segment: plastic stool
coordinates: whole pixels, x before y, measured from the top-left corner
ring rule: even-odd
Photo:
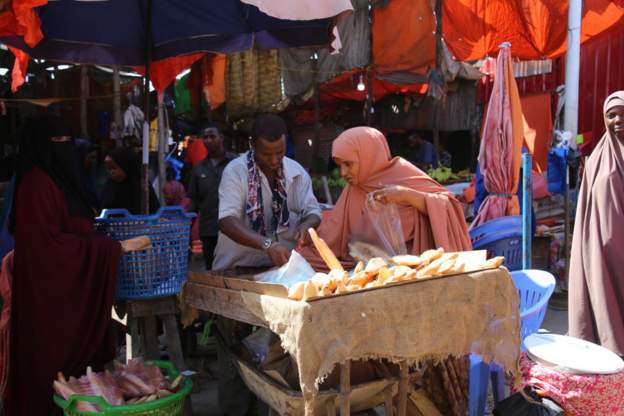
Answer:
[[[543,321],[549,300],[555,288],[555,279],[550,273],[540,270],[521,270],[510,273],[519,294],[521,327],[520,329],[521,351],[524,351],[523,341],[528,335],[537,332]],[[492,383],[494,402],[497,403],[505,397],[505,377],[503,369],[495,363],[489,365],[484,363],[478,355],[470,354],[469,411],[469,416],[480,416],[484,414],[487,395],[489,378]]]

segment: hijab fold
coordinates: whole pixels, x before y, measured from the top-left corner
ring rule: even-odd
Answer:
[[[333,142],[332,156],[343,160],[357,162],[359,166],[358,182],[357,186],[347,185],[328,218],[324,220],[318,230],[319,234],[341,260],[350,260],[348,244],[352,240],[364,240],[374,238],[371,234],[373,227],[364,211],[368,193],[375,191],[390,185],[401,185],[424,193],[428,215],[421,214],[416,208],[409,206],[398,206],[404,235],[406,240],[408,252],[418,254],[428,249],[441,247],[449,251],[469,250],[471,245],[461,204],[447,190],[409,162],[399,157],[392,158],[387,141],[383,134],[374,128],[364,127],[357,127],[345,131]],[[324,268],[320,259],[305,249],[304,254],[314,267],[318,269]]]

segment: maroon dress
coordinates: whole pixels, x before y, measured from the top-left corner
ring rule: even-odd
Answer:
[[[112,358],[108,335],[110,326],[117,271],[121,253],[120,243],[94,234],[92,223],[87,218],[69,217],[65,195],[42,169],[35,168],[22,177],[16,197],[16,240],[14,264],[12,332],[8,399],[9,415],[48,416],[54,410],[52,382],[60,370],[67,376],[81,376],[88,365],[96,365]]]

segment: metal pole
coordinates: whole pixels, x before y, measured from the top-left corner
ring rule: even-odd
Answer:
[[[167,151],[167,141],[168,135],[165,129],[164,93],[158,93],[158,162],[159,170],[158,183],[159,187],[158,192],[160,201],[164,206],[164,194],[163,190],[166,179],[166,165],[165,158]]]
[[[120,75],[118,66],[113,66],[113,120],[118,130],[118,132],[120,135],[123,128],[122,123],[121,100],[120,83]]]
[[[583,4],[582,0],[570,0],[568,14],[568,47],[566,55],[565,88],[564,121],[564,130],[569,131],[574,139],[578,132],[578,108],[580,65],[580,36]],[[564,253],[566,260],[566,271],[569,270],[569,255],[570,225],[569,192],[569,169],[566,164],[566,186],[564,196],[564,210],[565,214],[564,235]]]
[[[145,66],[144,89],[144,110],[145,120],[143,128],[142,176],[142,214],[149,214],[149,197],[150,193],[149,174],[149,136],[150,106],[150,93],[149,89],[151,72],[152,48],[152,0],[147,0],[147,7],[146,30],[146,47]]]
[[[89,90],[88,67],[85,65],[81,65],[80,68],[80,112],[81,134],[82,138],[88,138],[88,113],[87,98],[89,95]]]
[[[532,268],[532,204],[533,197],[532,192],[532,157],[530,153],[524,153],[522,156],[522,165],[523,177],[522,184],[523,188],[522,213],[522,266],[524,270]]]
[[[442,41],[442,0],[436,0],[435,6],[436,26],[436,70],[441,71],[442,63],[442,54],[443,50]],[[440,160],[439,145],[440,147],[439,119],[441,108],[441,104],[440,100],[435,100],[433,110],[433,143],[438,162]]]

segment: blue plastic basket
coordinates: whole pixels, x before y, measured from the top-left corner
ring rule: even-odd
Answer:
[[[520,216],[509,216],[493,219],[469,231],[474,250],[487,250],[488,257],[505,256],[505,265],[510,271],[522,269],[522,220]]]
[[[126,209],[107,209],[95,220],[98,231],[118,241],[140,236],[147,236],[151,239],[152,247],[146,250],[124,253],[120,263],[116,293],[116,299],[121,300],[135,300],[161,297],[179,293],[187,275],[189,245],[191,221],[195,214],[185,213],[181,206],[161,207],[154,215],[131,215]]]

